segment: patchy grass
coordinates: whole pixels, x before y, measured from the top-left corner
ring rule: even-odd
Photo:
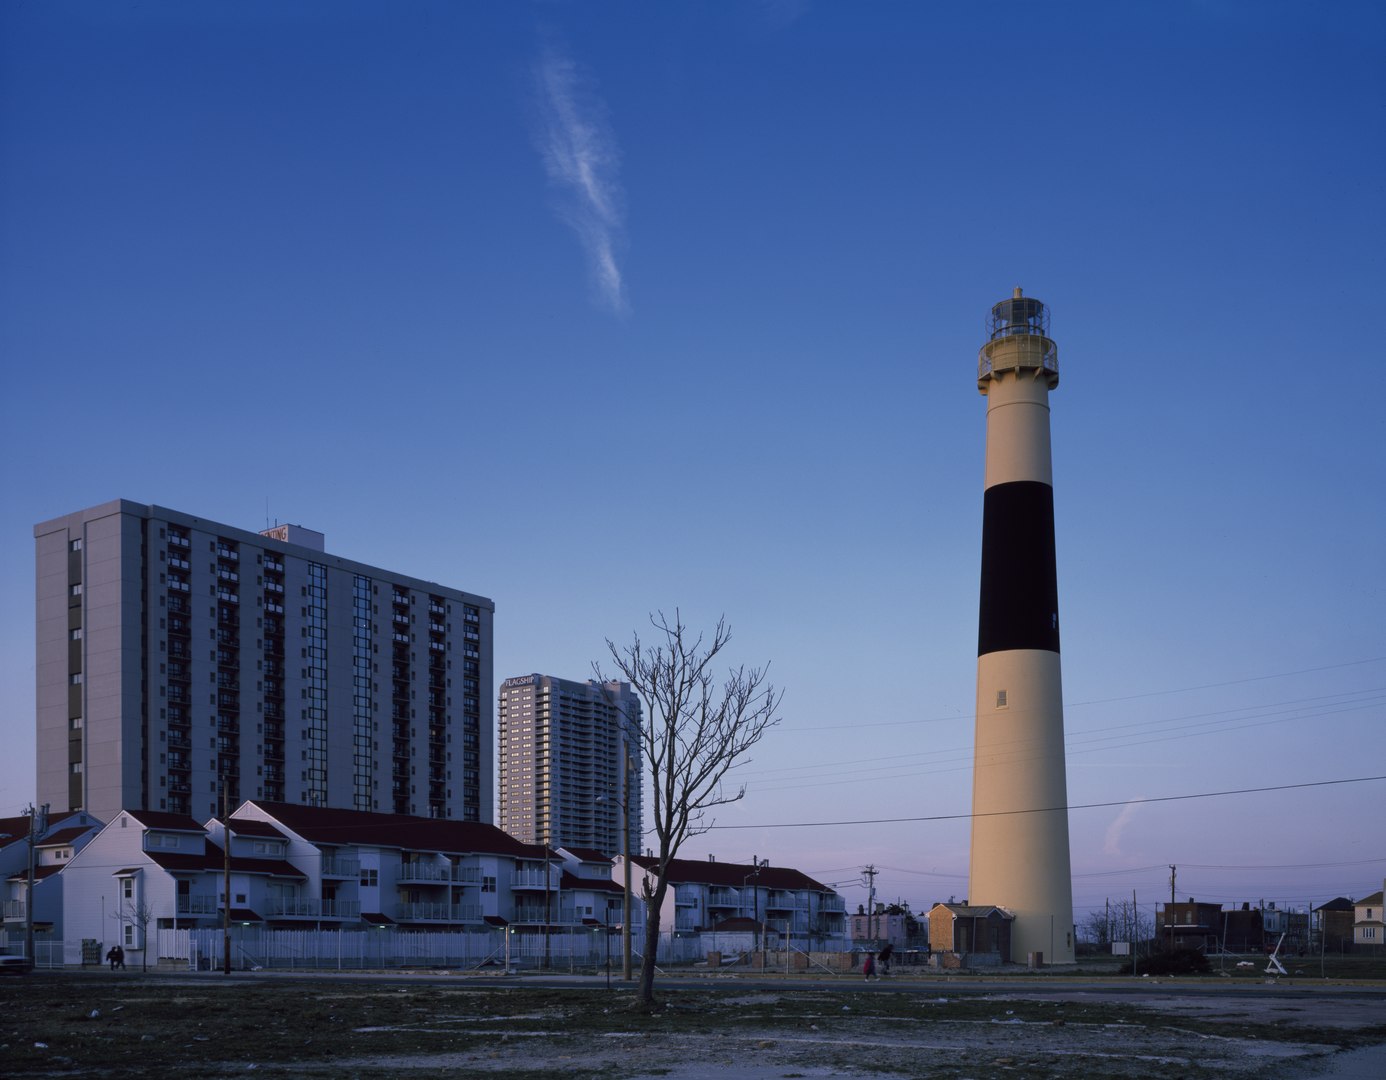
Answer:
[[[845,1074],[927,1075],[945,1078],[996,1074],[1114,1080],[1165,1071],[1189,1077],[1268,1074],[1307,1055],[1386,1040],[1386,1025],[1364,1024],[1350,1030],[1315,1025],[1311,1016],[1288,1023],[1285,1013],[1300,1011],[1294,1000],[1248,1008],[1176,1010],[1097,999],[1075,1002],[922,990],[882,993],[800,987],[744,993],[733,984],[704,990],[664,992],[656,1014],[631,1013],[628,994],[597,988],[551,989],[493,984],[458,986],[282,977],[240,980],[146,978],[114,979],[41,974],[0,987],[0,1074],[11,1077],[63,1074],[72,1077],[150,1077],[171,1072],[213,1077],[261,1070],[281,1075],[363,1078],[504,1072],[508,1080],[563,1072],[569,1078],[703,1075],[773,1077]]]

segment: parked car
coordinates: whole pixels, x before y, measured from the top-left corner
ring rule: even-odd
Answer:
[[[0,945],[0,973],[24,974],[30,971],[33,966],[32,961],[24,955],[12,952],[7,948]]]

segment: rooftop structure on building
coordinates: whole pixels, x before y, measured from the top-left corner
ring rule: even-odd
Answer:
[[[548,675],[532,674],[505,679],[499,690],[498,725],[498,825],[521,841],[615,853],[639,848],[643,820],[639,763],[642,703],[627,683],[566,680]]]
[[[36,525],[37,793],[55,814],[81,809],[109,822],[123,810],[163,812],[200,819],[249,799],[474,821],[490,821],[492,802],[492,600],[327,553],[323,534],[290,524],[252,532],[158,506],[118,500]]]

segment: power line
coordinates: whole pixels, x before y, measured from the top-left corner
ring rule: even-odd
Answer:
[[[1148,797],[1090,803],[1015,810],[915,816],[884,819],[864,819],[811,822],[794,822],[724,825],[709,825],[708,830],[794,828],[885,824],[974,819],[979,817],[1010,816],[1025,814],[1147,804],[1331,786],[1386,780],[1384,775],[1260,787],[1157,797]]]
[[[1366,694],[1386,693],[1386,686],[1254,705],[1244,705],[1161,719],[1143,720],[1068,731],[1065,739],[1070,749],[1081,743],[1127,737],[1107,734],[1135,728],[1155,728],[1184,721],[1205,721],[1189,727],[1207,726],[1210,722],[1232,723],[1251,718],[1231,715],[1275,708],[1301,705]],[[895,754],[853,759],[836,760],[805,765],[763,768],[754,772],[753,776],[770,777],[774,774],[803,773],[815,770],[832,770],[836,772],[846,765],[870,764],[883,761],[901,761],[901,755]],[[908,758],[919,758],[970,750],[960,746],[902,756]],[[1353,708],[1379,703],[1379,699],[1364,701],[1334,701],[1335,711],[1345,706]],[[1221,721],[1208,721],[1216,717],[1226,717]]]
[[[1069,732],[1065,741],[1069,756],[1187,738],[1202,737],[1284,722],[1315,719],[1380,705],[1382,697],[1352,699],[1355,695],[1378,695],[1385,687],[1196,713]],[[936,774],[947,771],[961,771],[972,760],[973,748],[962,745],[909,754],[855,759],[759,770],[744,777],[759,793],[854,783],[863,773],[886,778]],[[843,766],[866,765],[884,761],[895,763],[888,771],[868,768],[843,770]],[[1015,740],[1011,753],[1019,755],[1004,760],[1025,761],[1025,742]],[[916,768],[925,765],[955,764],[956,768],[931,770],[923,775]],[[1312,712],[1299,707],[1311,702],[1325,703]],[[824,779],[814,775],[830,769],[836,779]]]
[[[1232,686],[1367,665],[1386,661],[1386,656],[1382,656],[1305,669],[1272,673],[1212,683],[1156,690],[1115,697],[1064,703],[1065,709],[1127,701]],[[968,713],[954,716],[917,718],[889,721],[873,721],[786,728],[781,733],[789,731],[796,733],[802,732],[943,723],[975,720],[975,714]]]
[[[1073,707],[1118,702],[1158,696],[1245,684],[1247,683],[1320,672],[1386,661],[1386,657],[1377,657],[1306,669],[1255,676],[1187,687],[1145,692],[1131,695],[1071,703]]]

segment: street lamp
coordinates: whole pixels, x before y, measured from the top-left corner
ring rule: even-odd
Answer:
[[[584,918],[582,922],[584,926],[596,933],[600,931],[603,935],[605,946],[605,965],[607,989],[610,990],[611,971],[609,942],[610,938],[609,926],[593,918]]]
[[[755,951],[761,951],[761,939],[758,900],[759,902],[759,877],[761,865],[757,857],[753,855],[753,864],[754,868],[751,874],[746,875],[743,879],[743,894],[748,880],[755,879],[755,887],[753,891],[753,914],[756,927],[755,933]]]
[[[510,938],[512,931],[507,920],[503,917],[486,915],[482,919],[487,925],[500,931],[503,936],[505,963],[504,972],[507,976],[511,974],[510,943]]]

